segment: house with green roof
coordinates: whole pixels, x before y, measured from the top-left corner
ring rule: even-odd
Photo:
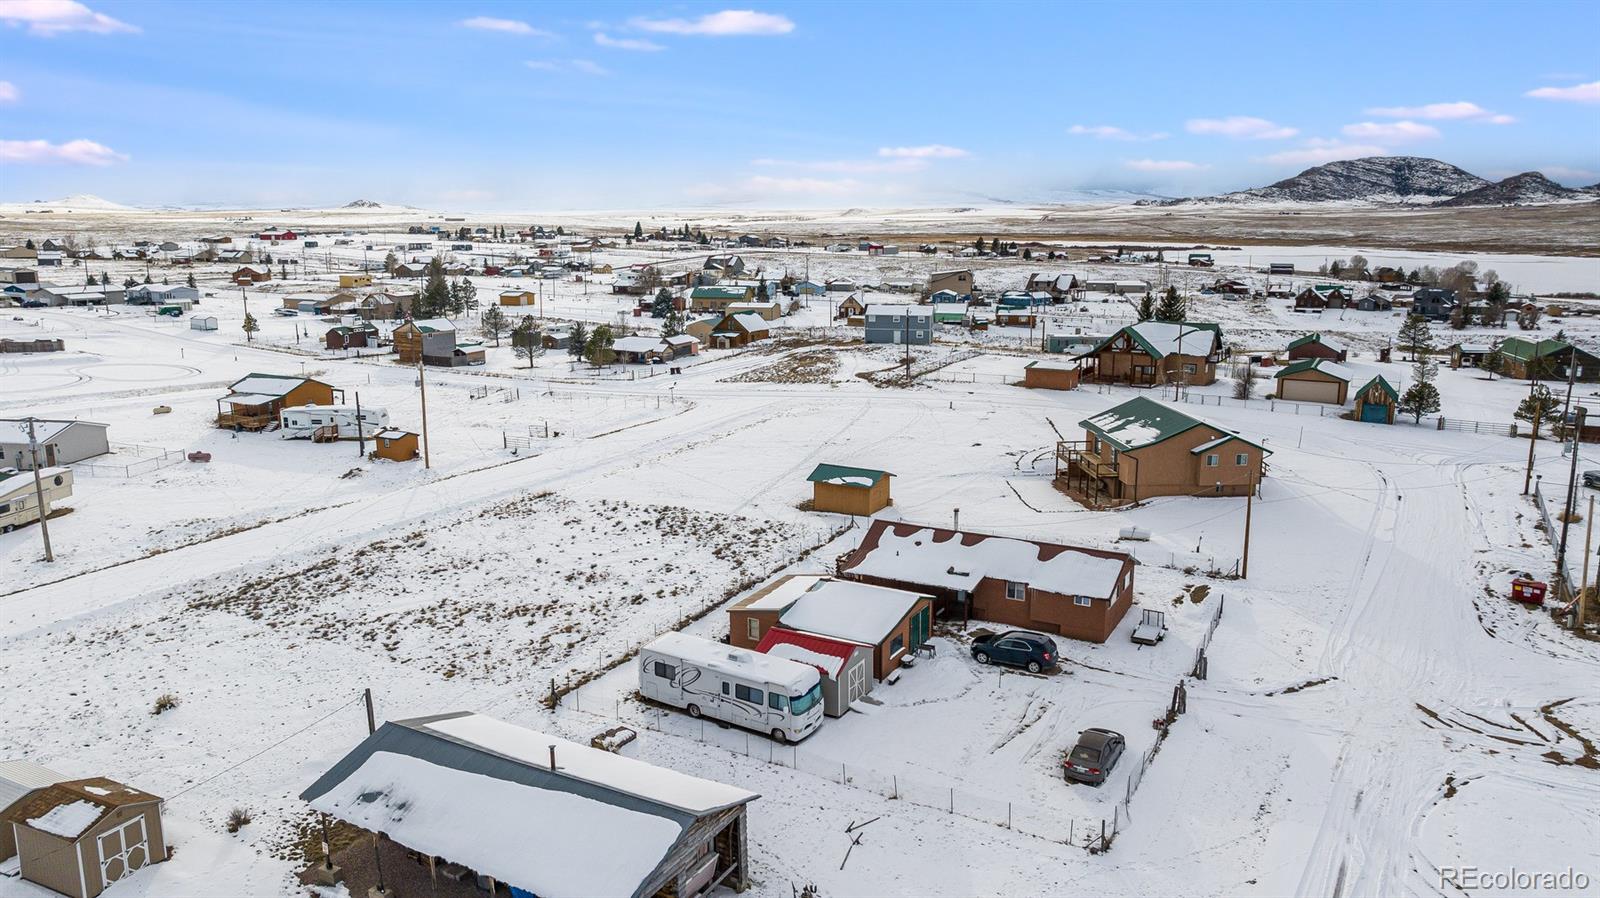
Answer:
[[[890,485],[893,475],[887,471],[825,463],[817,465],[808,478],[813,485],[813,511],[866,516],[891,505]]]
[[[1347,401],[1349,387],[1355,375],[1351,370],[1335,362],[1321,358],[1310,358],[1293,362],[1279,370],[1275,376],[1277,387],[1277,399],[1298,402],[1318,402],[1342,405]]]
[[[1204,322],[1165,322],[1151,320],[1125,326],[1087,351],[1075,357],[1086,361],[1084,379],[1089,381],[1147,386],[1176,382],[1192,385],[1208,385],[1216,381],[1216,365],[1222,356],[1223,344],[1220,324]]]
[[[753,302],[756,295],[756,286],[751,285],[696,286],[690,293],[690,311],[704,311],[726,313],[730,304]]]
[[[1370,423],[1393,424],[1399,397],[1398,391],[1380,375],[1374,377],[1355,392],[1354,420]]]
[[[1308,333],[1290,342],[1286,348],[1286,356],[1291,360],[1321,358],[1336,362],[1347,361],[1348,349],[1343,343],[1320,333]]]
[[[1531,340],[1520,337],[1508,337],[1499,344],[1504,363],[1501,373],[1508,378],[1531,379],[1536,372],[1541,379],[1565,380],[1569,377],[1569,365],[1577,365],[1576,380],[1588,382],[1600,379],[1600,358],[1567,342],[1555,339]]]
[[[1085,430],[1085,440],[1057,443],[1056,481],[1067,493],[1093,505],[1124,504],[1161,496],[1242,496],[1253,490],[1266,474],[1265,457],[1272,453],[1263,443],[1147,398],[1137,397],[1078,422]]]

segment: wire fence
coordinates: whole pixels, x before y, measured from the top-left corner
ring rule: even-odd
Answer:
[[[186,459],[184,450],[172,450],[129,444],[111,444],[111,453],[107,456],[99,456],[99,461],[73,463],[71,467],[75,475],[90,477],[119,477],[130,478],[181,463]],[[135,460],[119,464],[106,459],[116,455],[137,456]]]
[[[1200,641],[1196,651],[1195,661],[1191,671],[1191,676],[1198,680],[1206,680],[1208,676],[1208,651],[1210,643],[1223,615],[1225,604],[1225,595],[1219,595],[1218,600],[1206,630]]]
[[[1547,500],[1542,491],[1542,482],[1536,480],[1532,493],[1534,504],[1540,515],[1540,523],[1553,548],[1557,545],[1559,538],[1558,534],[1561,523],[1557,516],[1552,513]],[[1576,594],[1576,580],[1566,558],[1559,557],[1558,564],[1556,589],[1558,598],[1564,599]]]

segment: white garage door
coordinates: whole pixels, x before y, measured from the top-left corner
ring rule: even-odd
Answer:
[[[1292,401],[1333,403],[1337,403],[1340,384],[1332,382],[1292,379],[1286,379],[1279,382],[1279,395],[1281,399]]]

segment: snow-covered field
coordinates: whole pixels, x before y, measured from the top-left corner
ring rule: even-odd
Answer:
[[[786,898],[810,882],[825,896],[1103,894],[1320,895],[1463,894],[1439,881],[1441,868],[1600,871],[1594,740],[1600,737],[1600,647],[1507,600],[1511,571],[1549,573],[1555,553],[1521,489],[1527,442],[1428,427],[1360,425],[1299,405],[1233,401],[1231,379],[1191,391],[1185,409],[1266,442],[1272,470],[1252,508],[1249,579],[1211,579],[1242,555],[1246,505],[1237,498],[1165,498],[1121,511],[1087,511],[1051,487],[1053,445],[1089,415],[1141,392],[1107,386],[1063,393],[1017,388],[1041,332],[999,327],[979,337],[949,327],[915,355],[916,386],[889,386],[902,353],[830,324],[826,297],[781,322],[776,344],[704,354],[674,377],[644,366],[597,373],[554,351],[528,364],[503,343],[482,367],[426,372],[431,466],[365,461],[354,447],[216,430],[210,421],[227,384],[249,372],[312,373],[415,431],[422,415],[413,369],[318,350],[319,321],[259,314],[281,293],[325,291],[353,251],[344,246],[289,279],[245,291],[264,329],[245,342],[242,299],[215,265],[196,270],[216,332],[130,310],[5,309],[0,337],[61,336],[67,353],[0,357],[0,415],[74,416],[108,423],[119,450],[95,466],[133,465],[156,450],[208,450],[213,460],[77,478],[71,513],[50,522],[58,560],[43,562],[35,526],[0,536],[0,681],[7,683],[0,752],[80,775],[107,775],[162,796],[174,858],[116,886],[117,895],[293,895],[307,810],[296,794],[366,734],[360,691],[372,688],[381,718],[473,709],[584,742],[622,719],[642,732],[629,754],[760,793],[750,817],[756,895]],[[938,634],[939,654],[873,694],[882,705],[832,721],[794,750],[644,706],[635,699],[631,651],[666,629],[725,635],[724,606],[777,572],[823,572],[860,537],[850,519],[802,511],[810,468],[823,461],[893,470],[895,518],[987,532],[1134,550],[1138,605],[1167,612],[1170,638],[1142,650],[1126,639],[1140,608],[1104,646],[1059,640],[1068,662],[1052,677],[1004,673],[972,663],[959,626]],[[1193,296],[1190,318],[1220,321],[1234,346],[1270,350],[1314,328],[1352,344],[1351,369],[1405,383],[1409,365],[1375,361],[1400,322],[1392,313],[1294,314],[1285,302]],[[921,280],[953,259],[780,251],[748,254],[769,274]],[[1446,417],[1506,423],[1527,385],[1443,369],[1439,381]],[[1058,759],[1089,725],[1126,733],[1130,752],[1103,788],[1066,784]],[[978,261],[982,288],[1020,288],[1029,270],[1080,269],[1197,288],[1201,275],[1184,268]],[[632,299],[608,293],[600,281],[545,283],[545,317],[615,323]],[[1528,289],[1596,289],[1593,258],[1479,261]],[[1094,296],[1051,313],[1050,329],[1105,333],[1132,319],[1126,300]],[[1133,790],[1129,784],[1181,679],[1188,705]],[[1569,463],[1557,443],[1539,442],[1535,467],[1547,485],[1564,482]],[[1575,317],[1540,325],[1590,344],[1597,318]],[[1086,853],[1083,836],[1114,820],[1119,834],[1108,854]],[[620,267],[661,256],[622,248],[594,258]],[[1207,680],[1188,676],[1214,618]],[[255,820],[234,836],[222,829],[231,808],[248,807]],[[481,300],[521,280],[474,278]],[[45,894],[14,879],[0,879],[0,895]],[[1150,543],[1117,543],[1124,526],[1149,529]],[[547,709],[550,683],[581,686]],[[876,818],[855,847],[845,827]],[[103,262],[115,281],[142,267]],[[179,704],[153,715],[160,694]]]

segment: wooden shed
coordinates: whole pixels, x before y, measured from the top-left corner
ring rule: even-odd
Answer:
[[[1354,420],[1370,423],[1393,424],[1395,417],[1398,400],[1398,391],[1380,375],[1373,378],[1355,392]]]
[[[823,463],[818,465],[807,478],[813,485],[813,511],[867,516],[892,504],[890,485],[893,474],[884,471]]]
[[[756,650],[762,653],[811,665],[817,668],[822,678],[824,713],[832,717],[842,717],[854,702],[871,692],[876,682],[872,675],[872,656],[870,647],[838,639],[776,627],[767,630]]]
[[[393,429],[387,429],[375,435],[372,457],[402,462],[411,461],[419,457],[419,434]]]
[[[1035,360],[1025,366],[1023,387],[1062,390],[1073,390],[1079,388],[1081,373],[1081,366],[1075,362],[1068,363],[1051,360]]]
[[[167,856],[160,811],[161,799],[109,779],[93,778],[60,782],[32,792],[0,814],[0,822],[12,830],[21,878],[74,898],[95,898],[112,884],[151,863],[164,861]]]
[[[1321,359],[1304,359],[1287,365],[1274,376],[1277,382],[1277,398],[1284,401],[1318,402],[1342,405],[1347,401],[1351,378],[1350,370],[1336,363]]]

